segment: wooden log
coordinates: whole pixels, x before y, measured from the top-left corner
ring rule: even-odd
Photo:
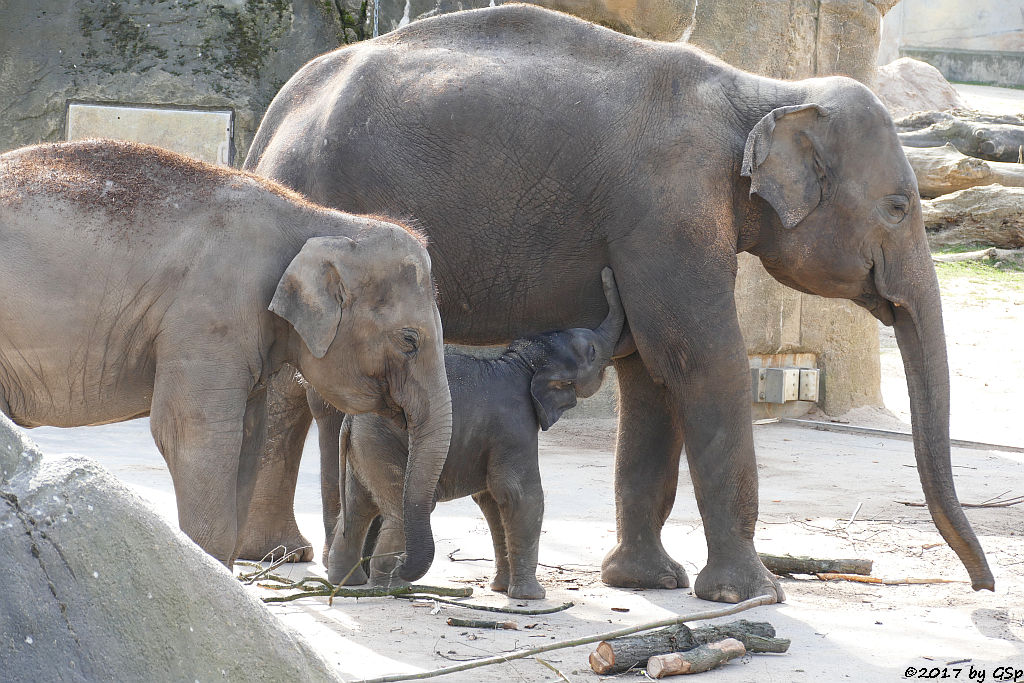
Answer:
[[[688,651],[652,656],[648,661],[646,667],[647,674],[653,678],[658,679],[671,675],[691,674],[708,671],[730,660],[746,654],[746,649],[740,641],[733,639],[728,639],[703,645]]]
[[[992,247],[986,249],[967,252],[936,254],[932,254],[932,260],[936,263],[979,262],[986,261],[994,263],[1002,262],[1019,265],[1024,265],[1024,249],[1000,249]],[[979,507],[974,505],[963,504],[962,507]]]
[[[447,620],[447,624],[452,626],[490,629],[519,630],[517,622],[513,621],[499,621],[487,620],[465,619],[450,616]]]
[[[995,184],[1010,187],[1024,187],[1024,164],[989,161],[961,154],[952,144],[947,143],[940,147],[926,147],[922,148],[904,147],[904,152],[917,178],[920,195],[926,198],[933,198],[971,187]]]
[[[924,112],[905,117],[896,122],[899,139],[904,147],[940,147],[949,143],[964,155],[995,161],[1020,163],[1024,156],[1024,123],[1017,117],[994,117],[974,116],[960,112],[956,115],[945,112]]]
[[[692,630],[683,624],[645,633],[600,642],[589,659],[592,670],[599,674],[615,674],[624,672],[632,668],[644,666],[649,658],[654,655],[690,650],[704,644],[730,638],[740,640],[750,652],[785,652],[789,645],[789,640],[775,638],[775,629],[770,623],[740,620],[724,624],[703,626]]]
[[[922,215],[928,235],[929,244],[933,250],[946,246],[973,242],[1005,249],[1014,249],[1024,247],[1024,188],[988,185],[965,189],[930,200],[921,200]]]
[[[779,556],[759,553],[759,556],[766,568],[776,574],[813,574],[829,572],[870,575],[872,567],[872,561],[863,559],[820,559],[801,556]]]

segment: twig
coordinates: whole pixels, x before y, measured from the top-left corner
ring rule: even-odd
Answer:
[[[357,569],[361,566],[363,562],[367,562],[377,558],[389,557],[402,554],[402,551],[394,551],[360,558],[352,567],[348,572],[338,583],[334,590],[331,594],[328,601],[328,606],[333,606],[333,598],[337,595],[340,588],[345,585],[347,581]]]
[[[574,606],[575,602],[567,602],[557,607],[530,609],[525,609],[479,605],[440,598],[430,598],[438,602],[463,607],[475,610],[513,614],[526,615],[539,615],[555,613],[566,610]],[[397,597],[404,599],[415,599],[420,596],[412,595],[398,595]]]
[[[450,617],[445,621],[449,626],[492,629],[519,630],[518,623],[512,621],[503,621],[464,619],[456,617]]]
[[[419,585],[414,585],[385,588],[348,588],[334,587],[315,590],[306,590],[287,596],[261,598],[265,602],[287,602],[306,597],[330,597],[334,596],[360,598],[371,597],[382,597],[406,595],[417,593],[458,597],[469,597],[472,593],[472,589],[467,587],[459,588],[454,588]]]
[[[961,503],[961,507],[966,508],[1000,508],[1013,506],[1024,502],[1024,495],[1006,500],[995,502],[973,503]],[[926,507],[927,504],[923,502],[903,501],[894,501],[905,506],[918,507]]]
[[[489,558],[482,557],[474,558],[455,558],[454,555],[462,549],[458,548],[449,553],[447,556],[450,561],[455,562],[483,561],[493,562],[493,559]]]
[[[565,681],[565,683],[572,683],[562,672],[547,661],[538,657],[534,660],[548,668],[556,674],[560,680]]]
[[[849,520],[843,530],[848,530],[856,518],[861,509],[863,505],[863,502],[858,502],[854,511]]]
[[[529,649],[519,650],[458,665],[412,674],[398,674],[370,679],[364,679],[354,683],[388,683],[396,681],[431,678],[489,665],[532,656],[549,651],[593,643],[639,632],[686,622],[723,617],[763,605],[776,603],[775,596],[763,595],[736,604],[729,607],[674,617],[573,640],[560,641]]]
[[[936,578],[922,579],[914,578],[892,579],[884,579],[876,577],[834,573],[820,573],[815,575],[820,580],[826,581],[835,580],[841,580],[855,582],[886,585],[906,585],[929,584],[952,583],[968,583],[965,581]]]
[[[278,548],[283,548],[286,554],[266,568],[254,573],[246,574],[239,574],[238,579],[248,585],[252,584],[259,579],[286,563],[288,559],[305,549],[310,549],[313,547],[308,545],[296,549],[290,552],[283,546],[278,546]],[[276,552],[276,548],[263,557],[272,556]]]

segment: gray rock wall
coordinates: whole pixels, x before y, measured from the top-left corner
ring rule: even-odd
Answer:
[[[94,462],[84,457],[45,457],[5,416],[0,415],[0,576],[4,576],[0,604],[0,679],[14,681],[212,681],[336,681],[333,669],[296,634],[284,626],[223,567],[148,508],[142,500]]]
[[[355,35],[343,27],[344,4],[311,0],[225,0],[218,4],[193,0],[75,0],[41,0],[0,2],[0,152],[38,142],[64,140],[66,107],[69,100],[229,109],[235,111],[235,166],[241,163],[265,109],[278,89],[304,62]]]

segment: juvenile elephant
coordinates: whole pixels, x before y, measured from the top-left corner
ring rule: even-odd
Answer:
[[[483,512],[491,533],[497,572],[490,588],[519,599],[541,599],[546,593],[535,577],[544,503],[538,460],[537,431],[550,429],[564,411],[576,405],[576,397],[586,398],[597,392],[625,321],[611,269],[601,272],[609,313],[598,329],[559,330],[514,341],[498,358],[485,359],[447,348],[445,362],[452,399],[453,424],[451,446],[437,486],[437,500],[444,501],[471,496]],[[328,561],[330,581],[337,583],[349,575],[349,585],[368,581],[361,567],[348,574],[359,563],[370,524],[378,514],[383,518],[374,553],[397,552],[405,547],[401,504],[402,482],[408,467],[405,430],[393,420],[375,415],[345,416],[340,439],[340,464],[344,494],[343,512],[336,525]],[[369,581],[376,585],[391,585],[394,569],[392,558],[374,558]]]
[[[320,207],[263,178],[205,164],[152,147],[109,140],[28,147],[0,157],[0,409],[19,425],[67,427],[107,423],[151,415],[152,434],[172,473],[181,528],[203,549],[230,566],[235,557],[239,530],[243,529],[265,430],[265,384],[274,373],[299,371],[333,407],[351,413],[403,414],[409,425],[410,471],[403,498],[410,546],[400,574],[411,581],[426,572],[434,552],[428,517],[449,441],[451,417],[439,316],[435,305],[429,259],[419,237],[402,226]]]
[[[314,59],[294,76],[271,103],[244,166],[331,205],[362,213],[387,209],[413,218],[429,237],[447,342],[498,343],[544,330],[594,326],[604,310],[596,275],[608,263],[615,272],[636,352],[616,360],[620,402],[615,478],[618,542],[603,562],[603,580],[615,586],[686,587],[689,578],[662,546],[661,529],[672,507],[683,444],[706,536],[709,559],[693,585],[697,597],[734,602],[766,593],[782,599],[782,590],[758,559],[753,541],[758,504],[747,359],[733,299],[737,252],[753,252],[777,280],[802,291],[854,300],[895,330],[906,368],[918,467],[933,521],[968,570],[975,589],[992,588],[994,581],[979,543],[956,499],[951,470],[948,432],[949,386],[939,293],[925,235],[916,181],[886,110],[868,88],[843,77],[784,82],[742,72],[685,44],[644,41],[531,5],[509,5],[434,17]],[[263,515],[287,519],[290,502],[286,490]],[[278,462],[295,462],[297,450]]]

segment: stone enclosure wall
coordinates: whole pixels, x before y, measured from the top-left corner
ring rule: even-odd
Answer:
[[[222,0],[218,4],[196,0],[41,0],[0,2],[0,152],[36,142],[66,139],[68,103],[134,104],[233,111],[232,153],[227,156],[236,166],[242,163],[264,110],[278,89],[299,67],[314,56],[372,34],[373,8],[360,0]],[[538,4],[570,12],[627,33],[664,40],[685,40],[741,68],[781,79],[843,73],[872,84],[881,17],[897,0],[583,0],[538,0]],[[776,283],[751,256],[742,255],[737,291],[738,309],[749,352],[759,365],[783,361],[786,354],[805,353],[826,372],[826,389],[819,404],[834,415],[861,405],[881,405],[876,322],[851,303],[804,295]],[[380,0],[378,26],[383,33],[419,17],[491,4],[489,0]],[[799,403],[786,405],[758,404],[758,415],[801,413],[809,406]],[[589,403],[606,415],[612,404],[613,385]]]

